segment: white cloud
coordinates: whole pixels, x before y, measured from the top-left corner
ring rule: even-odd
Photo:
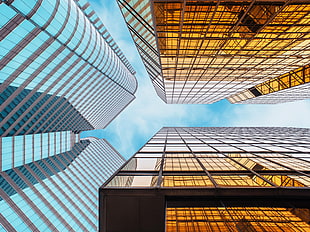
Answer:
[[[196,108],[194,116],[189,109],[193,107],[189,105],[167,105],[157,96],[153,87],[147,78],[147,82],[140,82],[138,90],[136,94],[136,100],[129,105],[107,128],[109,130],[114,131],[114,137],[117,137],[117,145],[120,153],[126,156],[129,155],[128,149],[132,154],[141,146],[155,133],[163,126],[188,126],[203,115],[207,114],[206,108],[202,105],[198,106],[198,111]]]

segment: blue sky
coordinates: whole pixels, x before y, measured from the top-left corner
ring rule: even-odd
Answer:
[[[163,126],[274,126],[305,127],[310,128],[310,100],[274,105],[245,105],[231,104],[225,100],[209,105],[167,105],[157,96],[130,35],[122,17],[121,13],[115,0],[89,0],[92,6],[108,30],[136,71],[136,77],[138,81],[138,89],[135,95],[136,99],[115,119],[105,129],[82,132],[81,137],[94,136],[100,138],[105,138],[120,153],[126,158],[129,158]]]

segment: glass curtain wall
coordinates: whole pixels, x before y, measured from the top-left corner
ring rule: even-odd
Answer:
[[[134,191],[137,196],[156,192],[156,196],[163,195],[166,206],[166,231],[280,231],[282,227],[286,231],[305,231],[310,230],[309,198],[310,182],[310,130],[299,128],[245,128],[163,128],[146,143],[101,189],[102,193],[109,197],[109,192],[117,193],[123,191],[126,196],[135,196],[129,192]],[[297,199],[301,199],[306,204],[294,203]],[[242,230],[243,226],[249,230]]]
[[[149,75],[158,94],[165,102],[181,104],[188,103],[200,104],[213,103],[264,82],[278,77],[296,69],[309,65],[310,61],[309,56],[310,6],[308,1],[293,0],[261,1],[248,0],[244,1],[230,0],[210,1],[212,0],[190,1],[132,0],[118,0],[120,7]],[[303,93],[301,99],[308,98]],[[294,94],[299,95],[298,90]]]

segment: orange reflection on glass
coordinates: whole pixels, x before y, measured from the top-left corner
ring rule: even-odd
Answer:
[[[205,3],[211,1],[198,1],[186,3],[182,2],[172,2],[154,1],[154,12],[158,42],[164,79],[180,81],[197,80],[201,81],[212,80],[221,81],[224,75],[226,80],[236,81],[239,77],[248,73],[248,79],[253,78],[257,72],[262,72],[272,64],[274,69],[279,68],[283,58],[282,54],[288,55],[290,50],[302,50],[305,45],[299,38],[304,38],[304,33],[309,31],[308,27],[293,24],[302,21],[305,25],[310,22],[309,14],[310,8],[307,4],[291,4],[283,9],[279,6],[273,5],[272,1],[265,1],[265,4],[254,4],[249,9],[249,5],[240,5],[240,1],[233,1],[228,5],[224,4],[214,5]],[[272,55],[273,59],[265,62],[263,62]],[[241,69],[239,64],[243,64]]]
[[[246,170],[242,166],[227,158],[199,158],[199,159],[207,170],[228,170],[226,171],[233,170]]]
[[[267,169],[256,161],[258,160],[254,158],[244,158],[240,156],[241,157],[237,157],[236,154],[233,159],[234,160],[250,169],[257,171],[258,170],[262,170]],[[234,162],[233,160],[232,162]]]
[[[288,176],[284,175],[262,175],[262,177],[263,177],[274,183],[279,186],[286,187],[309,187],[310,185],[310,178],[305,176],[292,175]]]
[[[164,160],[164,171],[192,171],[203,170],[202,168],[195,158],[167,158],[165,159]]]
[[[163,180],[162,185],[164,187],[212,187],[214,186],[210,180],[207,176],[163,176]]]
[[[304,231],[310,231],[310,225],[308,224],[310,215],[308,209],[275,208],[259,207],[195,207],[197,208],[190,207],[186,208],[166,208],[166,232],[196,232],[200,231],[207,232],[258,232],[277,231],[281,232]]]
[[[190,157],[188,158],[194,157],[193,154],[189,153],[166,153],[165,156],[167,158],[181,158]]]
[[[212,176],[212,177],[216,182],[219,186],[227,187],[231,186],[232,187],[271,187],[272,185],[262,179],[257,176],[253,175],[252,176],[246,175],[233,175],[227,176],[229,175],[225,175],[221,176]]]

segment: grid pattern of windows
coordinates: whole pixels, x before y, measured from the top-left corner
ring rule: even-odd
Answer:
[[[71,137],[75,137],[76,135],[69,131],[64,131],[60,132],[54,132],[39,134],[31,134],[22,136],[4,137],[0,138],[0,143],[2,158],[0,162],[1,166],[0,170],[3,171],[26,164],[35,161],[59,154],[70,150],[73,145]]]
[[[278,77],[291,71],[309,64],[309,37],[310,7],[308,1],[257,1],[253,0],[241,1],[212,1],[208,0],[196,1],[129,0],[118,0],[125,19],[154,86],[159,96],[168,103],[212,103],[271,79]]]
[[[232,103],[255,103],[264,104],[279,103],[305,99],[310,98],[310,65],[306,66],[298,69],[274,79],[264,82],[251,88],[231,96],[227,99]]]
[[[1,212],[6,221],[2,226],[9,231],[51,231],[97,231],[98,223],[98,189],[101,183],[111,176],[125,161],[105,140],[94,140],[90,141],[86,139],[81,141],[73,146],[71,150],[61,154],[43,159],[15,168],[2,172],[0,178],[1,187],[0,194],[1,192],[0,204]]]
[[[136,154],[108,185],[112,187],[208,187],[216,188],[221,187],[268,187],[272,188],[285,187],[309,187],[310,175],[310,159],[308,155],[310,151],[310,131],[306,129],[282,128],[163,128]],[[119,186],[118,180],[123,183]]]
[[[2,136],[12,136],[55,131],[72,130],[76,132],[98,128],[103,128],[133,100],[137,85],[133,69],[99,19],[92,9],[87,1],[57,0],[42,1],[30,0],[19,0],[17,1],[4,1],[0,6],[0,14],[1,24],[0,33],[1,37],[0,50],[0,91],[1,97],[0,106],[1,118],[0,127]]]
[[[258,96],[254,98],[250,97],[252,96],[250,95],[245,96],[250,98],[245,100],[239,101],[239,100],[235,103],[238,104],[273,104],[282,103],[300,100],[309,99],[310,97],[310,83],[305,84],[289,88],[279,91],[264,95]],[[247,91],[246,91],[239,94],[238,97],[235,95],[233,96],[235,100],[234,101],[240,97],[244,100],[245,95],[243,94],[246,93],[247,95]]]
[[[78,111],[64,98],[50,95],[50,94],[43,96],[44,94],[36,92],[23,106],[19,107],[18,104],[32,91],[25,89],[6,107],[1,113],[1,119],[9,118],[6,122],[2,123],[2,127],[0,129],[0,134],[3,136],[8,136],[19,135],[57,131],[73,130],[77,132],[93,128],[89,121],[88,122],[82,114]],[[13,93],[17,90],[17,87],[8,86],[0,96],[3,103]],[[36,107],[29,108],[33,103]],[[38,101],[37,99],[42,99]]]
[[[138,198],[142,200],[128,208],[127,212],[141,205],[142,211],[160,197],[162,204],[162,208],[151,207],[150,212],[158,209],[158,217],[155,221],[153,226],[159,225],[156,231],[182,232],[187,231],[304,231],[310,230],[310,206],[309,202],[310,176],[310,129],[296,128],[279,128],[265,127],[249,128],[245,127],[235,128],[226,127],[194,128],[176,128],[164,127],[156,134],[108,181],[102,186],[101,191],[105,205],[101,205],[101,211],[116,216],[108,219],[116,222],[117,216],[112,207],[115,202],[115,195],[121,194],[120,200],[127,197],[130,202]],[[106,220],[107,228],[116,228],[114,224]],[[161,216],[166,218],[165,230],[162,221]],[[142,221],[139,226],[147,223]],[[139,219],[141,214],[136,214]]]
[[[160,55],[157,49],[157,44],[155,34],[155,26],[152,18],[151,7],[151,1],[145,0],[117,0],[127,24],[137,48],[138,51],[146,68],[146,70],[152,81],[156,91],[158,95],[162,100],[166,102],[165,86],[164,81],[162,77],[162,72],[160,62]]]
[[[303,210],[291,208],[252,207],[205,207],[201,208],[197,207],[190,207],[186,208],[167,208],[166,223],[166,232],[200,231],[209,232],[238,232],[242,231],[255,232],[265,232],[268,227],[268,231],[288,231],[286,232],[306,231],[310,230],[310,225],[295,214],[299,211],[306,215],[309,214],[309,210]]]
[[[105,140],[79,140],[79,131],[106,127],[133,99],[137,86],[137,82],[134,76],[135,72],[107,30],[86,0],[9,0],[0,2],[0,150],[0,206],[1,210],[0,221],[0,230],[11,231],[98,231],[98,189],[101,183],[111,176],[125,161]]]

